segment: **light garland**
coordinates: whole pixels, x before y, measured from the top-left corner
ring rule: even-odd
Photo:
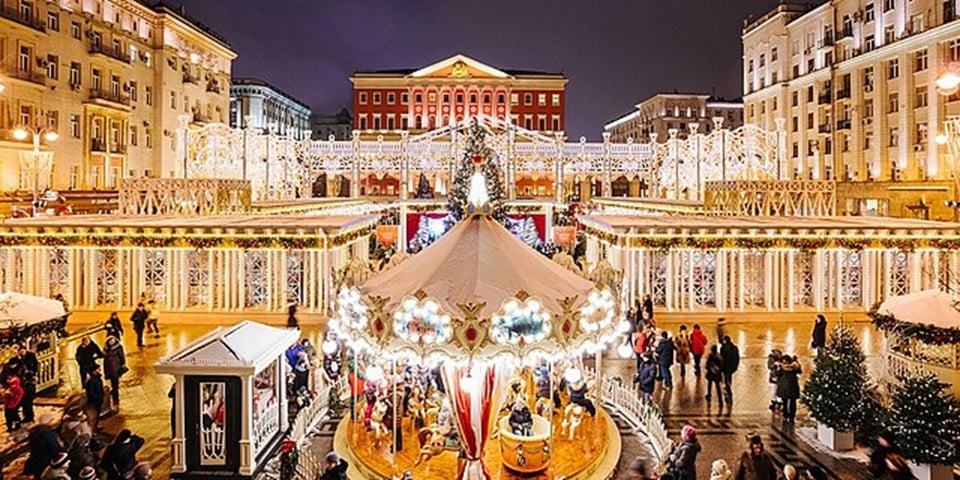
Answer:
[[[520,343],[531,344],[545,340],[551,331],[551,313],[542,308],[542,303],[532,297],[521,302],[516,299],[510,299],[505,302],[498,313],[491,318],[491,335],[497,343],[515,345]]]
[[[453,338],[453,330],[450,316],[441,311],[439,304],[435,300],[427,298],[421,301],[413,297],[406,297],[399,308],[394,314],[393,332],[401,339],[417,344],[445,344]]]

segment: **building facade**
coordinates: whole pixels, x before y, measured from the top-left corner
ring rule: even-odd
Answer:
[[[764,16],[746,23],[742,34],[744,62],[744,101],[746,122],[773,129],[777,122],[785,122],[790,172],[794,178],[837,180],[839,214],[862,214],[956,220],[956,211],[945,204],[957,196],[951,177],[957,166],[946,147],[935,142],[947,116],[960,114],[960,96],[941,96],[934,82],[953,63],[960,61],[960,22],[956,22],[957,0],[837,0],[816,5],[784,2]]]
[[[0,80],[6,85],[0,97],[0,190],[9,191],[48,187],[58,190],[114,189],[118,179],[129,176],[182,176],[184,165],[175,134],[183,123],[227,122],[231,64],[236,54],[224,40],[179,10],[128,0],[0,0]],[[31,140],[16,141],[11,132],[20,127],[55,130],[60,136],[54,142],[41,141],[40,150],[53,153],[51,166],[37,175]]]
[[[354,128],[366,134],[378,134],[401,130],[417,133],[445,126],[475,115],[485,115],[505,120],[530,130],[542,132],[559,132],[564,131],[565,89],[568,79],[561,73],[553,73],[498,69],[462,55],[456,55],[419,69],[355,72],[350,79],[354,86]]]
[[[263,130],[271,128],[274,133],[289,136],[297,140],[308,138],[311,125],[311,111],[310,107],[274,86],[260,79],[248,78],[233,78],[230,88],[230,125],[237,128],[255,128]]]
[[[353,117],[348,109],[345,107],[335,114],[323,114],[315,113],[311,118],[311,129],[312,139],[317,140],[329,140],[331,136],[336,140],[347,140],[351,138],[353,127]]]
[[[631,138],[635,141],[649,141],[652,134],[656,134],[659,139],[668,139],[670,130],[677,129],[679,137],[684,138],[689,134],[691,125],[697,125],[697,131],[701,133],[709,133],[714,126],[714,118],[722,118],[724,126],[734,129],[743,125],[743,104],[739,101],[732,101],[707,95],[670,93],[654,95],[635,106],[635,110],[609,122],[604,127],[604,131],[609,133],[613,142],[625,142]]]

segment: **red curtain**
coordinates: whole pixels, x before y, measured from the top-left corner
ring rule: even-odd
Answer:
[[[444,383],[454,416],[461,445],[465,458],[458,469],[457,480],[488,480],[490,475],[482,458],[487,440],[491,434],[493,415],[493,405],[496,401],[499,386],[497,381],[499,376],[493,366],[457,366],[448,364],[443,370]]]

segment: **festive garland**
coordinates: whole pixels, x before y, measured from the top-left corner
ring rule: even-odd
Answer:
[[[699,238],[687,237],[684,242],[685,246],[702,250],[717,250],[723,248],[725,245],[725,240],[721,238]]]
[[[193,248],[199,251],[214,248],[221,244],[221,240],[217,238],[205,237],[190,237],[186,239],[186,243]]]
[[[287,250],[302,250],[316,248],[317,246],[317,239],[314,237],[280,237],[276,239],[276,244]]]
[[[878,329],[887,332],[895,333],[899,336],[918,340],[926,344],[933,345],[953,345],[960,344],[960,329],[956,328],[942,328],[927,324],[920,324],[900,321],[892,315],[885,314],[878,312],[878,307],[874,307],[868,314],[871,317],[873,325]]]
[[[733,243],[740,248],[757,251],[769,250],[777,245],[777,241],[773,239],[765,239],[743,238],[736,238]]]
[[[872,241],[865,239],[845,238],[841,238],[836,241],[838,246],[844,249],[848,250],[857,251],[861,251],[870,246],[871,242]]]
[[[335,237],[333,240],[333,246],[339,246],[348,244],[362,237],[370,235],[374,232],[376,225],[371,225],[366,227],[360,228]]]
[[[120,236],[93,236],[89,237],[89,241],[94,245],[102,247],[115,247],[121,244],[124,238]]]
[[[234,244],[239,248],[244,250],[257,249],[266,249],[273,246],[273,240],[268,237],[250,237],[248,238],[238,238],[234,240]]]
[[[803,252],[809,252],[825,248],[828,243],[827,239],[819,238],[798,238],[785,241],[793,247]]]
[[[40,245],[49,247],[56,246],[62,246],[66,245],[71,242],[69,240],[76,237],[53,236],[47,235],[41,235],[36,238],[36,240]]]
[[[67,333],[65,328],[67,320],[66,316],[59,318],[28,326],[18,325],[14,324],[5,329],[0,330],[0,347],[5,348],[14,346],[34,336],[44,336],[53,333],[59,338],[65,337]]]
[[[895,249],[899,250],[903,252],[913,252],[917,246],[917,242],[913,242],[903,239],[881,239],[881,245],[886,248],[891,249]]]
[[[157,249],[170,247],[175,243],[175,239],[171,237],[136,236],[128,237],[128,241],[131,245],[151,249]]]
[[[942,250],[960,250],[960,239],[954,238],[952,239],[935,239],[930,242],[932,247]]]

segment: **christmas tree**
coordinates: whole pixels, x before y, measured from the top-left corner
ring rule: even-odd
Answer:
[[[840,324],[832,333],[825,347],[815,361],[815,367],[802,393],[801,402],[809,409],[811,414],[818,422],[838,431],[853,431],[861,428],[868,417],[866,410],[874,398],[875,388],[870,382],[865,361],[865,357],[857,339],[849,328]]]
[[[505,217],[505,210],[503,202],[503,186],[501,180],[501,171],[494,161],[494,152],[486,143],[487,130],[474,121],[469,130],[463,155],[456,168],[448,199],[448,209],[454,222],[461,220],[465,215],[467,209],[470,181],[475,171],[475,165],[479,164],[485,179],[491,210],[491,216],[495,219],[502,222]]]
[[[893,396],[890,428],[904,456],[915,463],[947,465],[952,465],[960,461],[960,449],[957,444],[960,439],[960,410],[954,398],[944,392],[947,385],[940,382],[934,374],[918,374],[901,379],[902,383]]]

